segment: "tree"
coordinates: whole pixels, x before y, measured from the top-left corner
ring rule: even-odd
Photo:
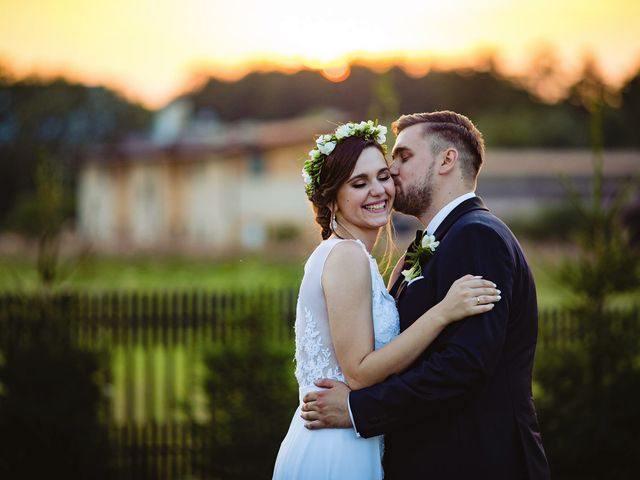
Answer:
[[[593,154],[593,175],[591,199],[585,201],[569,184],[570,197],[579,226],[576,241],[578,250],[576,259],[565,263],[560,272],[562,280],[573,290],[576,300],[572,314],[577,321],[574,341],[561,346],[545,349],[536,365],[536,381],[542,386],[537,401],[540,413],[542,430],[552,469],[559,479],[634,479],[640,467],[640,458],[633,453],[640,424],[640,414],[636,406],[640,403],[640,341],[638,337],[637,310],[615,310],[613,303],[617,294],[637,290],[640,285],[640,250],[631,243],[628,229],[621,220],[622,209],[637,183],[634,179],[610,198],[605,198],[603,190],[603,163],[602,108],[605,89],[593,78],[586,77],[577,92],[583,105],[589,112]]]
[[[37,78],[16,79],[3,74],[0,64],[0,226],[6,227],[6,215],[17,208],[22,210],[21,200],[28,203],[36,190],[34,179],[38,163],[44,158],[56,165],[71,189],[75,187],[75,174],[82,154],[91,146],[118,141],[133,133],[147,128],[151,119],[150,112],[138,105],[131,103],[104,87],[90,87],[70,82],[64,79],[45,80]]]

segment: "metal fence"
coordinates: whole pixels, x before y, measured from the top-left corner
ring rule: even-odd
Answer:
[[[50,295],[43,304],[42,297],[0,294],[0,346],[14,338],[24,319],[32,317],[45,305],[68,325],[73,341],[84,348],[99,351],[107,358],[109,380],[104,387],[108,401],[106,418],[112,449],[114,477],[126,479],[221,478],[215,471],[205,471],[207,463],[198,458],[207,452],[206,438],[202,431],[209,421],[207,400],[202,386],[205,372],[204,356],[207,351],[245,340],[247,325],[238,319],[249,313],[258,314],[268,326],[261,332],[268,337],[267,341],[289,347],[293,358],[293,327],[297,292],[293,290],[261,290],[248,292],[128,293],[84,294],[72,293]],[[574,343],[580,343],[585,333],[581,321],[571,311],[541,311],[539,321],[539,350]],[[627,329],[632,336],[640,333],[640,313],[636,310],[621,317],[612,316],[612,328]]]

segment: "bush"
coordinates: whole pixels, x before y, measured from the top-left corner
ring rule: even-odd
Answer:
[[[640,427],[640,346],[637,312],[611,314],[611,305],[615,295],[635,291],[640,284],[640,250],[631,242],[632,236],[622,219],[622,212],[637,184],[631,181],[609,198],[603,194],[602,121],[601,113],[602,85],[586,81],[582,86],[585,104],[589,106],[593,147],[592,198],[585,202],[573,185],[567,184],[575,216],[580,219],[576,233],[576,259],[565,263],[560,270],[560,277],[574,293],[575,303],[574,312],[580,336],[580,342],[547,351],[539,360],[536,371],[541,393],[538,399],[542,429],[551,467],[558,479],[636,479],[640,468],[640,458],[637,454],[637,438]]]
[[[554,478],[566,480],[627,479],[636,478],[640,467],[640,457],[634,453],[637,449],[637,438],[640,427],[640,345],[637,312],[609,314],[603,317],[596,317],[583,310],[578,312],[582,341],[542,349],[537,359],[535,375],[537,386],[536,402],[545,446]]]
[[[206,389],[210,407],[211,423],[207,436],[208,452],[205,456],[205,471],[213,472],[215,478],[234,479],[270,478],[280,443],[284,437],[297,403],[297,388],[293,373],[293,347],[273,338],[278,317],[271,307],[258,302],[247,307],[244,313],[231,320],[235,327],[227,336],[225,345],[210,352],[206,359],[207,370]]]
[[[20,479],[62,478],[69,479],[95,479],[108,478],[109,447],[107,431],[100,419],[105,404],[100,382],[105,370],[99,356],[78,346],[73,337],[68,318],[73,318],[73,307],[69,301],[58,304],[48,297],[26,300],[5,297],[0,300],[0,478]]]

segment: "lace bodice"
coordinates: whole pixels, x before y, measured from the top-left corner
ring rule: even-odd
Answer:
[[[352,240],[330,239],[324,241],[316,248],[307,261],[298,297],[295,326],[296,336],[296,350],[295,354],[296,366],[295,374],[300,388],[312,385],[314,380],[321,378],[328,378],[344,381],[344,377],[337,361],[331,338],[326,304],[321,283],[321,277],[326,259],[334,246],[341,241],[354,241]],[[363,243],[356,240],[369,258],[372,282],[372,316],[374,329],[375,349],[379,349],[399,334],[399,319],[394,300],[388,293],[375,260],[367,251]]]

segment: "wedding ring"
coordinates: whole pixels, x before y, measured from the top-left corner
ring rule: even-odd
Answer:
[[[480,297],[478,297],[480,296],[476,297],[476,305],[479,305],[480,303]]]

